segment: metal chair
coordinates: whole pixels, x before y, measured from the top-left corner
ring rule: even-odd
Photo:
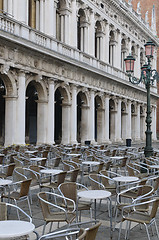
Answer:
[[[72,199],[50,192],[41,192],[37,194],[37,195],[39,199],[41,208],[42,210],[43,218],[45,222],[43,229],[43,233],[41,234],[44,234],[45,228],[48,223],[51,223],[50,227],[50,231],[51,231],[52,223],[55,222],[59,223],[61,222],[65,222],[69,224],[74,220],[76,216],[75,211],[75,203]],[[68,201],[71,202],[73,207],[71,211],[58,205],[60,200]],[[53,198],[51,202],[48,199],[50,198],[52,197],[57,200],[53,203]],[[51,210],[52,207],[52,212]]]

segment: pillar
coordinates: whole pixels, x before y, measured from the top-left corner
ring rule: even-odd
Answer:
[[[38,145],[44,143],[46,143],[46,139],[47,127],[47,102],[43,100],[38,100],[37,103],[37,143]]]
[[[136,111],[138,112],[136,112],[135,125],[135,130],[134,128],[135,134],[135,140],[140,140],[140,105],[138,102],[137,107]]]
[[[12,16],[12,12],[13,6],[12,7],[13,0],[8,0],[8,9],[8,13],[10,17]],[[6,0],[6,1],[7,1],[7,0]]]
[[[67,103],[63,103],[62,106],[62,139],[61,143],[64,144],[69,144],[70,142],[70,135],[71,137],[70,130],[70,105]]]
[[[91,143],[95,143],[95,117],[94,113],[95,109],[95,103],[94,105],[95,101],[95,95],[94,91],[90,91],[90,102],[89,117],[89,126],[88,130],[89,128],[88,140],[91,140]]]
[[[54,110],[54,83],[53,79],[49,79],[49,94],[48,98],[47,115],[47,134],[46,143],[49,144],[54,144],[54,113],[55,115]]]
[[[40,4],[39,0],[36,0],[36,29],[39,30],[40,30]]]
[[[8,146],[14,144],[15,140],[16,130],[16,97],[5,96],[5,144],[3,145]]]
[[[40,31],[43,32],[44,30],[44,4],[43,0],[40,0]]]
[[[126,127],[127,131],[126,136],[127,139],[131,139],[131,102],[132,101],[128,100],[127,105],[127,111],[129,113],[125,116],[127,116],[126,123]]]
[[[120,142],[121,140],[121,99],[118,98],[117,108],[117,112],[115,118],[115,130],[116,128],[115,134],[115,138],[117,142]]]
[[[50,36],[54,37],[54,25],[56,25],[56,20],[54,23],[54,1],[50,0],[46,0],[48,1],[45,1],[45,25],[44,29],[45,27],[45,33],[49,35]]]
[[[18,97],[16,103],[16,133],[15,144],[25,144],[25,88],[26,90],[25,86],[26,78],[25,72],[21,71],[18,74]]]
[[[103,41],[105,42],[103,44],[105,48],[105,51],[103,48],[104,54],[104,59],[108,65],[109,63],[109,34],[110,32],[109,25],[110,24],[106,23],[105,35],[105,39]]]
[[[71,132],[71,144],[73,144],[77,143],[77,88],[76,86],[72,86],[71,93],[72,91],[72,97],[71,112],[70,128]]]
[[[71,7],[72,13],[70,15],[70,27],[71,31],[69,33],[69,41],[71,46],[75,48],[77,47],[77,34],[75,34],[77,31],[77,18],[78,20],[77,13],[77,9],[76,0],[74,0],[72,1],[72,5]]]
[[[29,24],[32,28],[36,28],[36,1],[32,0],[31,2],[30,9],[29,8],[30,13],[29,18],[30,16],[29,20]]]
[[[109,130],[110,132],[109,125],[109,99],[110,99],[109,95],[106,95],[105,98],[105,106],[104,121],[104,141],[105,143],[109,143],[110,142],[109,139]]]
[[[81,127],[81,141],[83,144],[85,140],[88,140],[88,109],[89,111],[88,106],[84,105],[82,105],[82,112]]]

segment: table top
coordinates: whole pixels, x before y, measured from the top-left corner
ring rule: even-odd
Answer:
[[[28,150],[24,152],[26,153],[33,154],[33,153],[37,153],[37,150],[31,150],[33,151]]]
[[[0,179],[0,186],[8,185],[12,183],[12,181],[7,179]]]
[[[94,165],[95,166],[100,164],[100,162],[96,161],[82,161],[82,164],[85,165]]]
[[[4,239],[12,237],[17,237],[21,236],[26,235],[34,231],[35,227],[35,225],[33,223],[25,221],[15,220],[8,220],[4,221],[0,221],[0,239]]]
[[[45,159],[47,158],[38,157],[34,157],[29,159],[32,161],[40,161]]]
[[[159,165],[149,165],[150,168],[154,168],[159,169]]]
[[[5,155],[4,154],[0,154],[0,157],[4,157]]]
[[[84,190],[86,191],[81,191],[77,193],[78,197],[90,199],[100,199],[107,198],[111,196],[111,192],[104,190]]]
[[[39,171],[42,173],[55,175],[60,173],[64,171],[63,170],[55,169],[43,169]]]
[[[137,181],[140,179],[138,177],[128,176],[118,176],[120,177],[115,177],[112,179],[118,182],[132,182]]]
[[[68,156],[76,157],[81,155],[82,154],[69,153],[65,154]]]
[[[124,157],[122,156],[114,156],[109,158],[111,159],[114,160],[112,159],[119,160],[124,159]]]

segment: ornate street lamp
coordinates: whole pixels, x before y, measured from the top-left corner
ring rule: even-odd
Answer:
[[[126,72],[128,73],[129,81],[134,84],[139,84],[140,82],[144,82],[147,92],[147,111],[146,122],[147,128],[145,134],[146,132],[146,145],[144,151],[145,156],[148,157],[152,155],[153,155],[152,140],[151,121],[152,123],[151,116],[150,96],[150,86],[153,85],[154,81],[159,79],[158,76],[159,78],[157,71],[153,69],[152,71],[151,66],[151,59],[153,56],[155,45],[152,41],[148,41],[144,46],[145,46],[145,54],[147,58],[148,62],[141,67],[141,75],[140,79],[135,78],[132,74],[134,70],[134,65],[135,59],[130,55],[126,58],[124,59],[126,66]]]

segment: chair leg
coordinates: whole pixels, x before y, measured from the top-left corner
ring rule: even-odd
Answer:
[[[18,220],[20,220],[19,210],[17,208],[17,212]],[[15,205],[17,206],[17,202],[14,198]]]
[[[52,221],[50,224],[50,227],[49,232],[51,232],[52,227],[53,223]]]
[[[27,198],[28,205],[29,209],[30,215],[32,218],[32,213],[30,203],[28,196]]]
[[[43,228],[42,236],[43,234],[44,236],[45,228],[47,223],[45,221]]]
[[[121,231],[122,227],[122,221],[121,221],[119,230],[118,239],[119,240],[120,240]]]
[[[156,220],[154,220],[155,227],[156,229],[158,239],[159,237],[159,233],[157,225]]]
[[[148,228],[146,224],[144,224],[145,226],[148,238],[148,240],[150,240],[150,236],[148,230]]]

